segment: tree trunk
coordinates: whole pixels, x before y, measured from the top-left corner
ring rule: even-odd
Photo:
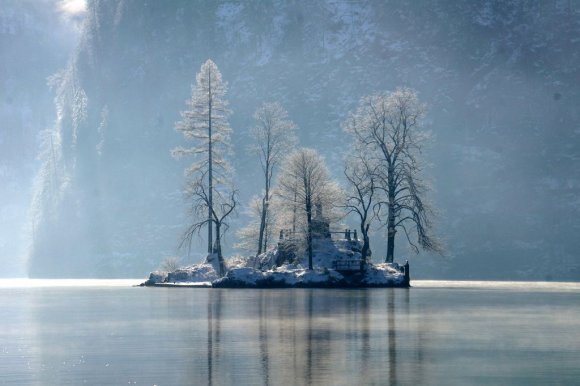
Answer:
[[[393,229],[389,226],[388,236],[387,243],[387,255],[385,261],[387,263],[392,263],[394,260],[394,247],[395,235],[394,226]]]
[[[266,229],[266,224],[267,214],[269,202],[269,190],[270,182],[269,178],[270,172],[270,164],[268,160],[266,160],[265,175],[265,195],[262,200],[262,209],[259,234],[259,238],[258,255],[266,251],[266,246],[264,242],[264,238],[265,238],[264,234]]]
[[[363,245],[361,253],[362,259],[364,264],[368,263],[367,262],[368,253],[370,248],[370,243],[368,235],[369,225],[370,224],[366,224],[366,226],[362,224],[361,225],[361,231],[363,238]]]
[[[265,224],[264,229],[264,237],[263,246],[262,248],[263,252],[266,252],[267,250],[269,240],[268,237],[268,223],[266,220]],[[268,218],[268,211],[266,214],[266,219]]]
[[[396,230],[395,228],[395,224],[394,205],[390,204],[389,206],[387,234],[387,255],[385,261],[387,263],[392,263],[394,260],[394,247]]]
[[[294,195],[293,209],[292,226],[292,237],[294,237],[296,232],[296,223],[297,219],[296,215],[297,211],[297,204],[296,206],[297,194],[295,190]]]
[[[311,222],[312,218],[311,209],[311,204],[307,202],[306,206],[307,218],[307,238],[308,256],[309,270],[313,270],[313,260],[312,239],[312,229]]]
[[[209,135],[208,144],[208,202],[208,253],[212,254],[213,237],[212,233],[213,229],[212,213],[213,205],[213,185],[212,142],[212,106],[211,83],[211,72],[208,68],[208,137]]]
[[[264,253],[263,245],[265,228],[266,224],[267,206],[267,192],[266,195],[262,200],[262,206],[260,224],[259,235],[258,246],[258,250],[257,255],[260,255],[263,251]]]
[[[218,270],[219,270],[218,274],[221,278],[225,273],[225,264],[222,253],[221,244],[221,225],[220,223],[216,223],[216,236],[214,248],[213,253],[215,255],[217,255],[218,263]]]
[[[387,255],[385,261],[387,263],[392,263],[394,260],[394,246],[396,230],[395,227],[395,202],[396,194],[395,173],[393,167],[389,165],[388,184],[388,223],[387,230],[388,234],[387,245]]]

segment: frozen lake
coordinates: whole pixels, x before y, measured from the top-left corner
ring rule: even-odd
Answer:
[[[0,280],[0,385],[202,385],[209,384],[288,385],[319,384],[342,385],[391,384],[409,385],[520,384],[577,384],[580,380],[580,283],[441,282],[433,281],[414,281],[412,289],[332,290],[287,289],[283,290],[240,290],[153,288],[131,288],[137,281]]]

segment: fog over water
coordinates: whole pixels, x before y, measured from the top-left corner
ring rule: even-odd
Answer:
[[[427,172],[435,189],[431,199],[438,211],[437,230],[448,248],[445,256],[412,253],[401,234],[397,236],[395,259],[410,259],[414,277],[454,279],[580,280],[580,108],[580,1],[375,1],[158,1],[118,0],[104,1],[0,0],[0,277],[140,277],[155,269],[164,257],[178,254],[178,239],[189,221],[182,193],[186,160],[174,160],[169,150],[188,144],[174,129],[201,64],[211,57],[228,83],[235,176],[243,204],[259,192],[260,164],[248,151],[254,110],[265,101],[280,101],[296,124],[300,145],[315,148],[324,155],[334,178],[342,183],[343,157],[350,143],[340,124],[363,96],[401,86],[413,87],[428,108],[424,125],[436,138],[424,154],[431,166]],[[386,253],[386,229],[375,229],[371,236],[373,256],[378,262]],[[236,230],[248,221],[243,209],[225,238],[226,256],[235,254]],[[200,262],[206,249],[201,237],[183,262]],[[355,228],[356,222],[346,218],[344,227]]]

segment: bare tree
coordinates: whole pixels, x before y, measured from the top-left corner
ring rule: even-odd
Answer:
[[[167,272],[171,272],[175,271],[180,268],[181,264],[180,263],[180,258],[175,256],[166,256],[160,264],[160,270]]]
[[[235,213],[238,202],[237,198],[238,194],[237,190],[231,190],[228,195],[223,200],[219,200],[217,205],[213,206],[212,214],[214,218],[214,222],[216,229],[216,238],[214,248],[213,258],[216,258],[219,265],[219,270],[218,274],[222,277],[225,273],[225,264],[222,251],[222,237],[229,228],[229,224],[225,221],[231,214]]]
[[[252,149],[259,157],[264,177],[264,189],[261,206],[260,221],[258,236],[258,241],[257,256],[265,251],[268,245],[268,223],[269,207],[271,199],[271,189],[274,172],[279,163],[284,155],[288,154],[288,151],[294,147],[297,142],[295,131],[296,126],[292,121],[288,119],[288,112],[277,102],[275,103],[265,103],[257,109],[254,115],[256,122],[256,126],[252,129],[251,134],[255,142],[252,146]]]
[[[174,157],[193,156],[195,161],[185,172],[187,177],[192,178],[195,185],[204,184],[204,192],[207,196],[207,200],[202,200],[198,203],[205,208],[206,218],[201,224],[207,227],[208,235],[208,256],[213,253],[213,225],[215,221],[213,214],[214,210],[214,184],[220,184],[229,179],[229,166],[225,158],[230,150],[230,139],[231,129],[228,122],[228,118],[231,112],[228,108],[228,103],[225,97],[227,86],[222,80],[222,76],[214,62],[208,59],[201,67],[196,77],[196,84],[192,89],[191,99],[187,101],[188,109],[181,113],[182,120],[176,123],[176,130],[182,132],[185,138],[195,142],[194,146],[190,148],[178,147],[172,151]],[[206,181],[198,179],[201,174],[205,175]],[[202,216],[201,212],[195,209],[196,216]]]
[[[194,235],[199,233],[201,229],[207,226],[215,226],[216,230],[216,238],[211,252],[207,257],[206,262],[212,264],[220,276],[224,275],[226,270],[222,250],[221,240],[226,231],[230,228],[227,220],[230,215],[235,214],[238,203],[238,192],[234,188],[215,190],[213,198],[213,205],[210,206],[210,197],[208,189],[205,183],[206,179],[206,173],[201,173],[197,179],[190,181],[187,190],[187,194],[190,199],[191,203],[190,211],[192,216],[198,220],[189,226],[182,238],[180,243],[180,247],[186,246],[190,249],[192,240]],[[207,207],[211,209],[211,218],[207,219],[204,215]]]
[[[354,213],[359,219],[361,234],[363,238],[363,247],[361,252],[362,258],[365,263],[370,255],[370,250],[369,229],[371,224],[375,217],[374,207],[378,199],[378,194],[376,182],[376,165],[371,165],[370,161],[359,155],[360,156],[348,158],[344,173],[348,186],[345,205],[347,213]]]
[[[237,234],[239,241],[235,246],[235,247],[251,253],[255,254],[259,243],[259,235],[261,227],[261,221],[263,213],[263,197],[255,196],[251,197],[247,212],[250,218],[249,223],[244,227],[238,230]],[[274,240],[272,236],[274,229],[273,217],[271,214],[271,209],[266,212],[265,224],[263,232],[263,241],[265,247]]]
[[[293,152],[284,160],[278,183],[278,194],[281,200],[286,203],[289,208],[297,208],[306,216],[306,235],[309,269],[313,269],[312,259],[313,255],[312,246],[312,224],[313,210],[316,205],[322,208],[332,208],[338,205],[340,198],[340,190],[332,180],[323,158],[314,149],[302,148]]]
[[[346,131],[352,134],[359,149],[364,149],[368,160],[377,164],[375,176],[377,188],[381,190],[383,196],[379,204],[379,216],[386,212],[387,240],[386,262],[392,262],[394,257],[394,245],[397,229],[403,229],[409,243],[417,253],[419,247],[432,251],[441,252],[442,248],[437,238],[433,236],[432,219],[433,211],[425,197],[430,189],[422,174],[424,165],[420,152],[429,138],[429,134],[421,130],[420,123],[425,113],[425,107],[419,101],[415,91],[407,88],[399,88],[393,92],[373,95],[362,98],[357,109],[349,115],[343,126]],[[411,240],[409,224],[413,224],[413,230],[417,238],[416,243]]]

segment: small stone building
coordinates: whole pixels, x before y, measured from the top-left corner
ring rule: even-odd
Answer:
[[[330,229],[330,225],[328,221],[322,214],[322,207],[320,204],[316,204],[316,210],[315,215],[311,222],[312,226],[312,234],[313,238],[322,239],[330,239],[331,237]]]

